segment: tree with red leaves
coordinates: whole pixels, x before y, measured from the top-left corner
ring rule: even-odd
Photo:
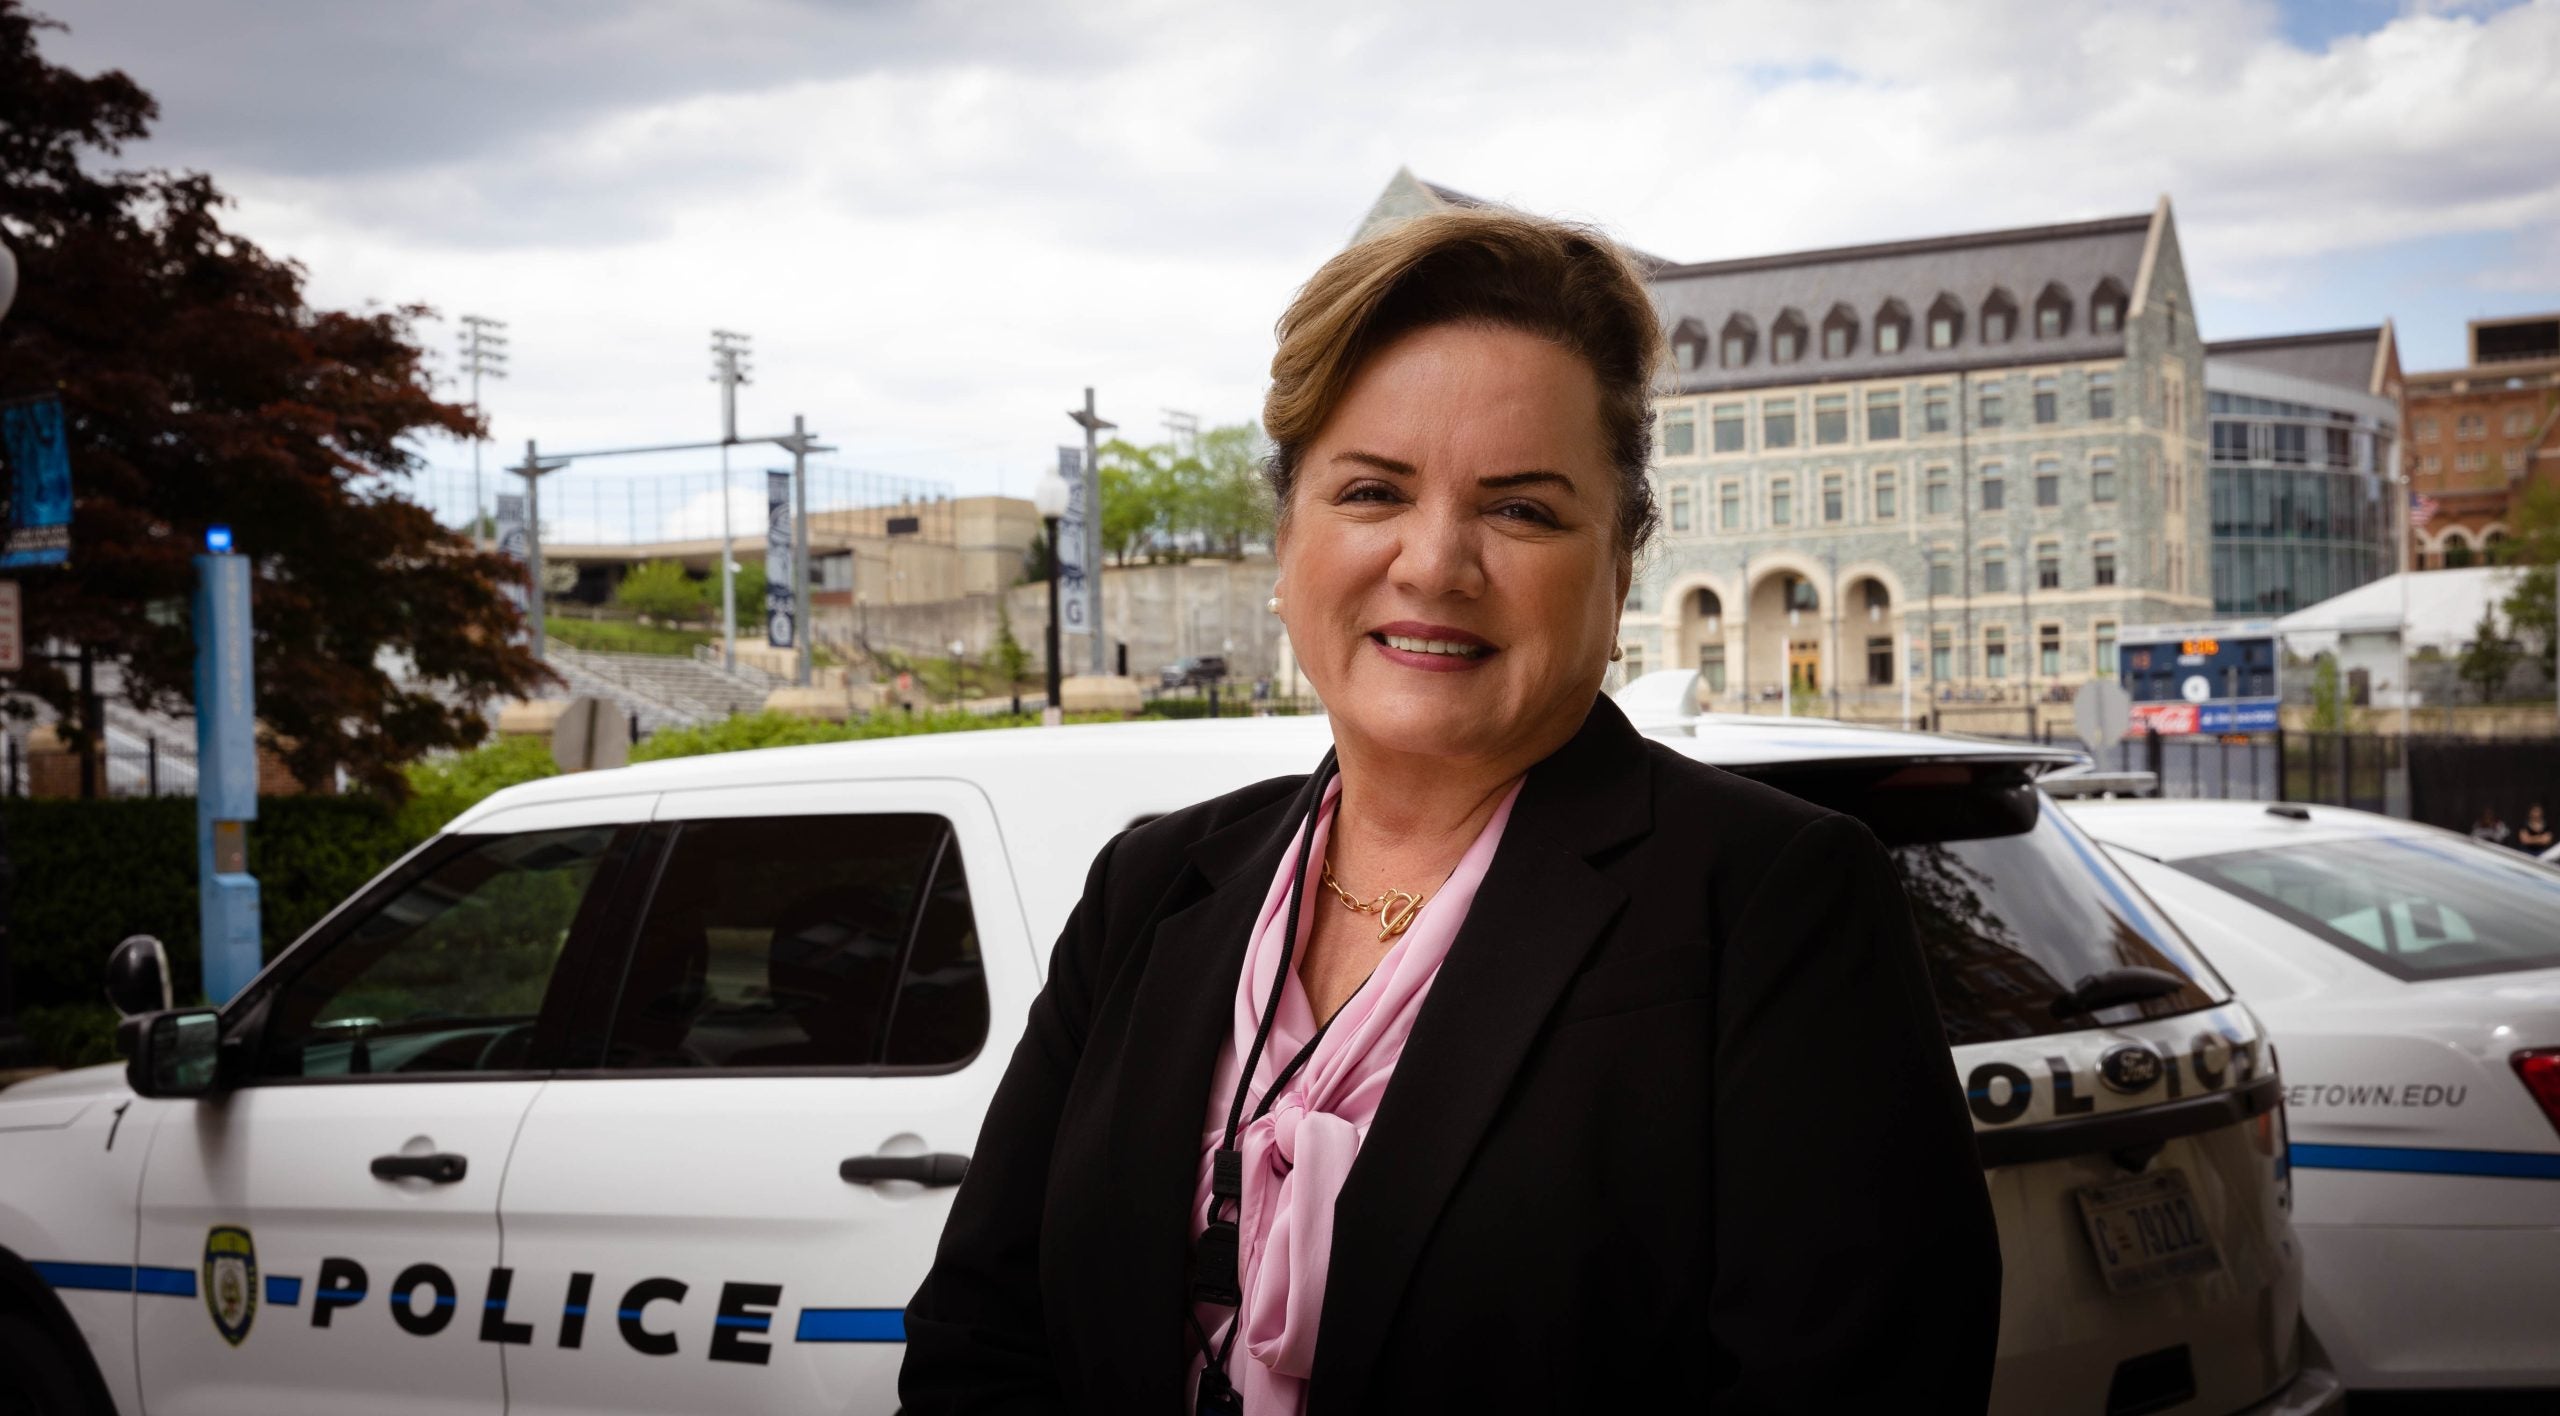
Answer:
[[[55,391],[63,402],[75,494],[70,565],[20,574],[30,648],[46,640],[122,666],[126,692],[140,707],[173,707],[191,696],[194,649],[184,617],[153,608],[184,604],[197,578],[191,561],[209,525],[228,525],[254,564],[255,682],[263,739],[307,782],[340,770],[391,794],[401,791],[399,765],[431,750],[477,743],[492,698],[524,693],[549,677],[519,640],[522,617],[498,589],[513,563],[477,549],[404,494],[418,434],[472,435],[471,411],[436,398],[411,331],[421,307],[351,314],[307,307],[302,269],[221,226],[223,196],[203,173],[105,169],[158,115],[152,98],[119,70],[85,77],[44,61],[35,40],[54,23],[0,0],[0,228],[22,267],[17,303],[0,327],[0,398]],[[0,687],[49,702],[83,738],[76,687],[57,660],[33,656]]]

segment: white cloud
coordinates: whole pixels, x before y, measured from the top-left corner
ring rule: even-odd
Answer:
[[[515,123],[399,142],[364,86],[339,78],[326,91],[351,110],[346,143],[261,132],[257,55],[240,54],[225,88],[196,75],[169,91],[162,150],[183,156],[192,111],[216,131],[244,229],[311,267],[315,296],[334,303],[418,300],[512,320],[514,376],[488,393],[502,460],[532,435],[555,447],[710,436],[717,410],[704,346],[713,325],[754,331],[759,372],[744,421],[763,428],[800,409],[857,464],[947,477],[967,491],[1022,484],[1074,431],[1060,413],[1090,382],[1108,415],[1149,436],[1164,406],[1231,421],[1256,411],[1274,316],[1400,163],[1463,191],[1598,220],[1649,251],[1692,259],[2139,211],[2170,192],[2209,329],[2216,301],[2296,296],[2318,257],[2455,232],[2536,232],[2507,268],[2443,272],[2442,282],[2560,290],[2560,148],[2560,0],[2480,13],[2428,5],[2309,53],[2286,42],[2269,3],[1637,4],[1182,6],[1159,0],[1042,8],[939,3],[845,13],[773,0],[704,0],[558,26],[557,64],[577,72],[557,102],[508,100],[542,65],[492,47],[515,8],[430,7],[402,34],[340,21],[314,39],[365,57],[412,45],[418,68]],[[2335,325],[2380,317],[2380,292],[2337,290]],[[420,102],[410,78],[385,76],[382,103]],[[307,98],[275,109],[278,128],[314,121]]]

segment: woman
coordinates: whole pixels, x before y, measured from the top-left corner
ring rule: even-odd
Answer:
[[[2535,802],[2529,806],[2525,822],[2518,832],[2516,839],[2518,848],[2537,856],[2551,848],[2555,841],[2555,835],[2547,821],[2541,803]]]
[[[1421,217],[1335,257],[1282,319],[1265,417],[1279,518],[1276,611],[1329,713],[1336,747],[1310,778],[1269,781],[1135,828],[1101,850],[990,1114],[928,1279],[911,1304],[902,1394],[909,1412],[1581,1410],[1668,1399],[1683,1408],[1981,1410],[1996,1336],[1999,1262],[1983,1178],[1895,873],[1861,825],[1645,743],[1600,692],[1633,566],[1657,519],[1645,468],[1659,331],[1642,283],[1608,243],[1581,230],[1505,213]]]

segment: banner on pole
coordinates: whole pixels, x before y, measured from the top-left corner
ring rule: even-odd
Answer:
[[[60,399],[48,395],[0,406],[0,569],[67,564],[72,503],[69,467]]]
[[[796,581],[792,569],[792,547],[791,474],[783,471],[767,471],[768,519],[765,556],[767,641],[770,647],[785,648],[795,647],[797,622]]]
[[[521,566],[528,562],[530,553],[530,533],[526,513],[526,497],[520,493],[500,493],[495,498],[495,513],[492,527],[496,552]],[[529,590],[524,572],[520,570],[502,580],[500,588],[507,600],[517,610],[521,625],[519,643],[531,643],[531,629],[525,618],[529,612]]]
[[[1083,450],[1072,446],[1058,447],[1059,470],[1069,489],[1068,508],[1061,520],[1054,553],[1058,559],[1060,628],[1063,633],[1086,634],[1094,630],[1095,610],[1088,598],[1087,519],[1099,517],[1083,473]]]

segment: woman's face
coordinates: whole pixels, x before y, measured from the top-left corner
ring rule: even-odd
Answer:
[[[1370,356],[1303,457],[1278,546],[1282,615],[1300,664],[1332,715],[1337,736],[1401,754],[1483,758],[1551,751],[1579,727],[1604,674],[1631,568],[1616,546],[1617,477],[1605,458],[1597,379],[1581,358],[1548,340],[1504,328],[1467,325],[1418,329]]]

